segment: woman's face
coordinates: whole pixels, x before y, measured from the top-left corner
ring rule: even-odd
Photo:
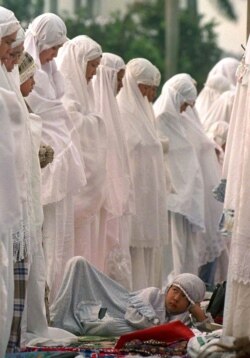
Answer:
[[[171,286],[166,294],[165,299],[165,306],[168,312],[171,314],[175,315],[180,314],[186,311],[187,311],[188,307],[190,303],[181,289],[175,286]]]
[[[10,72],[15,68],[13,67],[19,63],[19,60],[24,50],[24,47],[22,43],[14,48],[12,48],[9,54],[9,58],[5,59],[4,62],[6,68],[8,72]]]
[[[87,63],[86,72],[85,76],[88,84],[90,80],[91,80],[96,73],[97,69],[100,64],[101,58],[101,56],[97,58],[89,61]]]
[[[147,85],[139,83],[138,86],[139,89],[143,97],[147,97],[148,99],[151,90],[151,86],[149,85]]]
[[[41,53],[40,51],[39,57],[41,64],[42,65],[43,65],[51,61],[56,57],[57,57],[58,51],[62,44],[60,45],[54,46],[48,49],[44,50]]]
[[[1,38],[0,49],[0,59],[4,59],[9,57],[9,54],[11,50],[11,46],[12,44],[16,39],[17,31],[7,36],[5,36]]]
[[[117,94],[118,94],[120,90],[123,86],[123,78],[125,74],[125,69],[122,69],[118,71],[117,76]]]
[[[31,77],[22,84],[21,83],[20,89],[23,96],[23,97],[27,97],[32,91],[35,84],[34,76],[31,76]]]

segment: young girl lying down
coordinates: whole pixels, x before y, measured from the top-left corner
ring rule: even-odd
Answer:
[[[179,274],[170,285],[164,290],[155,287],[151,287],[134,292],[130,292],[110,278],[96,269],[82,257],[73,257],[68,263],[66,267],[62,285],[54,302],[51,308],[51,318],[52,326],[62,328],[78,335],[118,336],[133,331],[146,328],[176,320],[180,320],[184,323],[190,323],[190,313],[194,321],[203,323],[208,320],[201,308],[199,304],[204,299],[205,291],[205,285],[202,280],[195,275],[188,273]]]

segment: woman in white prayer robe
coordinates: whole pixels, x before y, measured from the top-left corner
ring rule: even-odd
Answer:
[[[237,80],[236,95],[229,130],[224,164],[225,176],[227,180],[224,209],[230,210],[234,212],[234,219],[232,227],[232,234],[226,295],[223,324],[223,334],[228,336],[239,337],[246,337],[250,335],[250,307],[249,305],[250,295],[250,214],[249,195],[250,191],[249,187],[250,153],[249,147],[250,137],[250,105],[249,107],[250,89],[249,75],[250,71],[250,39],[248,38],[245,55],[237,71]]]
[[[56,14],[46,13],[34,19],[26,32],[24,46],[26,51],[32,55],[37,66],[34,89],[26,99],[29,106],[33,112],[42,118],[42,141],[52,147],[54,151],[54,161],[42,169],[42,200],[44,216],[43,229],[43,244],[47,273],[47,281],[50,291],[50,300],[52,301],[61,282],[64,268],[68,259],[74,255],[74,216],[72,196],[80,191],[86,183],[84,167],[79,151],[73,142],[70,130],[70,118],[62,102],[62,97],[64,93],[64,85],[62,76],[58,70],[54,59],[57,55],[59,49],[67,39],[65,24]]]
[[[83,256],[87,259],[101,271],[104,271],[104,261],[107,251],[106,244],[101,235],[100,230],[100,211],[103,204],[106,193],[106,153],[107,149],[106,130],[105,124],[101,114],[95,110],[93,89],[92,86],[92,77],[96,74],[96,70],[99,65],[101,60],[102,50],[99,44],[87,36],[82,35],[66,42],[59,52],[57,60],[58,67],[65,79],[65,93],[62,100],[65,107],[70,115],[74,142],[78,146],[85,168],[87,184],[81,194],[75,196],[74,203],[75,247],[75,255],[79,255]]]
[[[200,237],[199,262],[201,278],[208,284],[213,285],[216,266],[216,260],[226,248],[225,238],[221,236],[219,229],[219,223],[223,209],[222,204],[215,200],[212,191],[218,183],[220,179],[221,172],[215,151],[215,143],[208,138],[203,129],[197,122],[195,108],[189,106],[181,115],[184,117],[182,123],[186,131],[187,136],[196,153],[201,170],[204,186],[204,214],[205,232],[201,232],[197,235]],[[188,74],[179,74],[174,77],[177,78],[195,82]],[[223,273],[227,273],[227,267],[226,266]],[[224,274],[224,279],[226,279],[226,274]]]
[[[22,213],[22,220],[19,231],[15,235],[14,256],[14,260],[18,260],[21,266],[17,268],[17,282],[20,276],[20,281],[27,281],[27,288],[25,310],[22,316],[22,344],[26,344],[30,337],[41,337],[48,338],[61,333],[58,331],[49,332],[45,314],[44,296],[45,286],[45,266],[41,238],[42,212],[40,197],[40,170],[38,157],[38,153],[33,143],[28,111],[20,90],[20,83],[18,70],[16,67],[12,72],[2,71],[1,82],[10,91],[8,97],[6,93],[5,99],[8,104],[9,111],[13,124],[12,126],[15,139],[16,151],[16,168],[18,175],[20,198]],[[9,341],[8,350],[18,349],[20,344],[20,322],[18,322],[18,331],[12,330]],[[21,307],[23,304],[21,293],[17,307],[14,311],[14,318],[20,319],[22,311]],[[23,239],[23,244],[18,246],[17,243],[19,238]],[[16,126],[18,118],[20,122],[19,127]],[[67,332],[62,332],[64,336],[68,336]],[[16,321],[14,327],[17,327]]]
[[[171,281],[174,276],[180,273],[187,272],[198,274],[199,260],[198,261],[199,249],[199,241],[198,232],[205,230],[204,205],[204,184],[200,165],[194,148],[186,132],[184,125],[184,119],[181,113],[189,106],[193,106],[197,95],[196,88],[191,80],[178,75],[174,76],[164,84],[161,94],[153,106],[157,122],[159,135],[169,139],[169,150],[166,157],[170,169],[171,179],[174,190],[167,195],[167,205],[169,212],[169,232],[170,242],[166,249],[165,261],[168,263],[167,282]]]
[[[167,221],[167,199],[163,155],[162,145],[155,128],[155,120],[151,104],[148,100],[147,93],[155,83],[155,74],[159,70],[149,61],[142,58],[138,58],[127,62],[124,80],[124,85],[117,97],[119,109],[121,114],[126,136],[131,166],[131,170],[135,194],[135,215],[131,217],[130,224],[130,248],[132,264],[132,268],[133,290],[144,288],[150,286],[162,287],[162,249],[166,245],[168,240]]]
[[[105,122],[107,133],[107,158],[106,162],[107,178],[107,192],[100,216],[100,241],[105,243],[106,250],[101,250],[100,260],[103,260],[104,273],[128,289],[132,289],[131,262],[129,248],[129,215],[134,214],[134,202],[133,197],[134,193],[131,180],[127,145],[125,137],[123,124],[121,120],[116,97],[119,89],[122,85],[122,78],[125,73],[125,63],[119,56],[109,53],[103,53],[101,62],[98,68],[97,73],[93,80],[93,88],[95,100],[95,108],[102,116]]]

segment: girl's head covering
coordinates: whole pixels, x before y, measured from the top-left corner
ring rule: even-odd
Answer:
[[[39,54],[44,50],[60,45],[64,44],[67,40],[66,33],[67,35],[67,30],[65,24],[62,19],[58,16],[52,13],[45,13],[35,18],[29,26],[26,32],[24,46],[26,51],[30,53],[33,57],[36,64],[40,65]]]
[[[107,53],[102,53],[102,57],[100,65],[98,70],[99,70],[103,67],[102,66],[106,68],[107,70],[107,74],[109,77],[113,92],[116,96],[117,92],[117,74],[121,69],[125,70],[126,66],[124,60],[119,56],[115,54],[105,52]]]
[[[10,35],[19,30],[20,26],[19,22],[16,18],[13,12],[1,6],[0,7],[0,21],[1,37],[4,37]]]
[[[143,84],[151,86],[153,86],[158,85],[156,84],[160,82],[160,73],[156,66],[154,66],[151,62],[146,59],[142,58],[135,58],[127,63],[127,69],[128,69],[135,80],[137,84]]]
[[[25,32],[23,28],[21,27],[20,27],[17,33],[16,40],[12,43],[11,47],[14,48],[22,44],[23,42],[24,44],[25,36]]]
[[[168,287],[175,286],[179,288],[185,295],[189,302],[193,305],[196,303],[200,303],[204,298],[206,290],[206,287],[204,282],[197,276],[193,274],[189,273],[183,273],[178,275]]]
[[[20,60],[18,68],[19,68],[20,81],[20,85],[21,85],[31,77],[35,74],[36,68],[36,66],[33,58],[28,52],[24,52]]]

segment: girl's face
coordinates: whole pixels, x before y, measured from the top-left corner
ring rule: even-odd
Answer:
[[[171,314],[175,315],[183,313],[187,310],[190,303],[183,292],[182,293],[181,289],[175,286],[171,286],[166,294],[165,299],[165,306],[167,311]]]
[[[86,76],[87,84],[91,80],[96,73],[98,66],[100,65],[101,57],[98,57],[98,58],[88,61],[87,64],[85,76]]]
[[[118,94],[120,90],[123,86],[123,82],[122,81],[125,74],[125,69],[122,69],[118,71],[117,76],[117,94]]]
[[[41,63],[41,65],[43,65],[53,60],[53,58],[57,57],[58,51],[62,44],[60,45],[54,46],[48,49],[44,50],[39,54],[39,58]]]
[[[0,49],[0,59],[4,59],[9,57],[9,54],[11,50],[11,46],[12,44],[16,39],[17,31],[7,36],[5,36],[1,38]]]
[[[31,91],[32,91],[35,84],[34,77],[35,76],[31,76],[31,77],[22,84],[21,83],[20,89],[23,96],[24,97],[28,96]]]

